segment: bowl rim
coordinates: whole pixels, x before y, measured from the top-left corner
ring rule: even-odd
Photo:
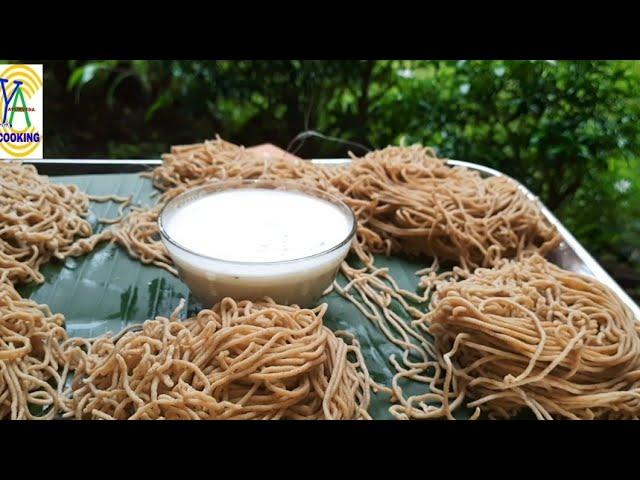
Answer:
[[[353,240],[358,226],[356,217],[352,209],[345,203],[334,195],[314,187],[296,182],[292,180],[266,179],[232,179],[228,180],[216,180],[188,189],[174,197],[164,204],[158,215],[158,224],[161,238],[177,248],[194,256],[223,263],[229,264],[250,266],[271,265],[282,265],[304,261],[326,255],[341,248]],[[323,251],[302,257],[284,260],[268,261],[240,261],[218,258],[197,252],[183,245],[171,237],[164,226],[163,218],[169,209],[181,201],[200,192],[209,190],[213,194],[224,191],[251,187],[260,189],[262,185],[266,189],[292,191],[321,199],[339,207],[351,220],[352,226],[345,238],[337,244]]]

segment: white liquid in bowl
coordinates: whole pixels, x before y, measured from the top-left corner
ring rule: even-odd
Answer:
[[[166,234],[174,243],[163,240],[183,279],[194,293],[207,307],[226,296],[238,299],[259,299],[267,295],[280,303],[311,306],[334,279],[340,264],[348,252],[350,241],[332,250],[350,237],[353,229],[353,216],[328,200],[297,191],[263,188],[235,188],[198,195],[162,212],[162,224]]]

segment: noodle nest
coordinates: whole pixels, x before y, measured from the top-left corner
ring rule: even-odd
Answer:
[[[63,259],[74,253],[88,253],[78,251],[75,243],[78,238],[89,237],[92,233],[91,225],[86,219],[89,213],[89,197],[78,189],[76,185],[59,185],[50,183],[46,177],[40,176],[32,165],[0,162],[0,268],[7,272],[7,278],[13,283],[34,281],[41,284],[45,279],[40,272],[40,266],[53,258]]]
[[[445,395],[454,390],[471,397],[468,407],[480,407],[493,418],[513,417],[523,409],[530,409],[538,419],[564,418],[575,419],[622,418],[638,418],[640,414],[640,339],[637,320],[611,291],[592,278],[562,269],[535,254],[519,261],[507,261],[495,269],[478,269],[466,279],[450,281],[440,286],[433,300],[430,313],[417,323],[435,338],[441,366],[446,370]]]
[[[68,339],[63,323],[65,318],[59,314],[52,314],[48,306],[38,304],[28,299],[23,299],[6,279],[6,275],[0,275],[0,418],[21,419],[50,419],[55,417],[57,412],[65,408],[65,401],[62,391],[68,371],[68,367],[62,344]]]
[[[526,251],[534,251],[544,254],[556,247],[560,240],[557,231],[543,216],[537,204],[528,198],[515,181],[504,176],[482,178],[480,173],[463,167],[450,167],[429,148],[414,146],[410,147],[391,147],[371,152],[362,158],[353,158],[351,164],[332,177],[331,184],[342,192],[344,201],[354,209],[359,221],[360,256],[366,258],[370,253],[401,254],[421,257],[430,256],[445,260],[451,260],[466,269],[482,266],[494,266],[501,258],[516,258]]]
[[[313,309],[277,305],[270,300],[256,303],[225,298],[210,310],[202,310],[194,318],[178,322],[175,311],[171,318],[157,317],[144,323],[139,331],[129,331],[115,338],[104,336],[91,342],[78,339],[68,353],[74,366],[72,409],[65,415],[77,418],[122,419],[351,419],[370,418],[367,412],[370,399],[370,379],[356,339],[347,343],[322,324],[326,303]]]

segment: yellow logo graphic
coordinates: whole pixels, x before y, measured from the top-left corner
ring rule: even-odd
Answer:
[[[17,64],[13,65],[0,65],[0,156],[5,155],[11,158],[43,158],[43,144],[43,88],[42,65],[30,65]]]

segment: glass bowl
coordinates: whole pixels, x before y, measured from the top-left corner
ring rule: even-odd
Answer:
[[[170,200],[162,209],[158,222],[162,240],[181,277],[198,300],[207,308],[226,296],[239,300],[258,300],[269,296],[278,303],[289,305],[294,304],[304,307],[313,306],[334,280],[340,265],[348,253],[356,231],[357,223],[353,211],[343,202],[326,192],[288,180],[227,180],[214,182],[188,190]],[[346,216],[351,227],[347,235],[335,244],[327,246],[326,250],[303,257],[274,261],[238,261],[212,257],[191,249],[168,234],[167,227],[173,216],[183,207],[194,201],[213,194],[236,189],[263,189],[282,190],[311,196],[330,203],[339,209]],[[215,235],[224,235],[226,230],[222,227]],[[291,228],[296,229],[295,219],[291,219]],[[198,226],[193,224],[190,228],[197,232]],[[216,212],[211,212],[213,222]],[[314,215],[311,208],[308,215]],[[261,233],[256,229],[256,236]]]

